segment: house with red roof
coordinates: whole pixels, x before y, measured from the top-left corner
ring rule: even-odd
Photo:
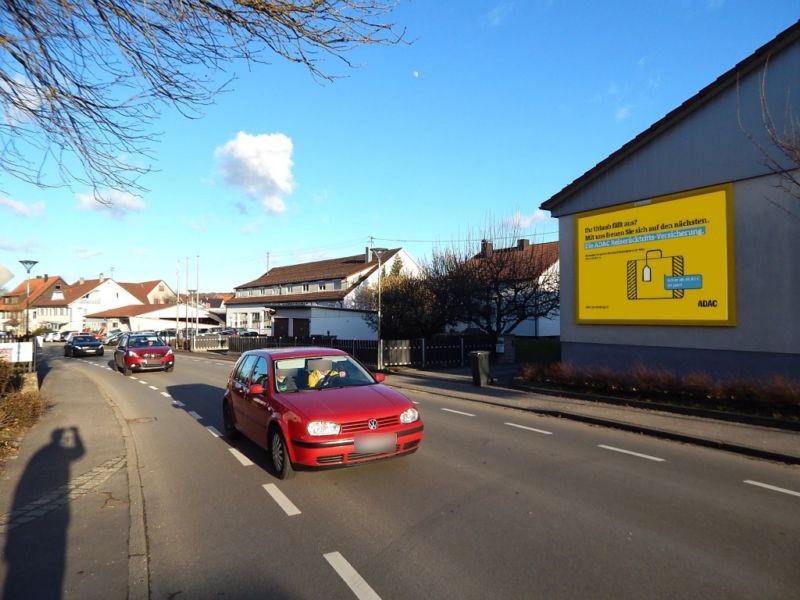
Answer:
[[[417,262],[404,248],[380,249],[367,248],[363,254],[272,268],[258,278],[236,287],[234,297],[226,301],[228,327],[255,329],[266,336],[289,337],[335,336],[343,339],[377,339],[377,334],[363,317],[374,312],[356,307],[356,296],[359,289],[377,285],[381,272],[387,270],[398,261],[404,272],[415,275],[421,270]]]

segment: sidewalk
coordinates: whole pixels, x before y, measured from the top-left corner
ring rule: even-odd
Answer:
[[[672,412],[551,395],[512,387],[512,381],[519,365],[492,365],[491,374],[497,383],[484,387],[474,386],[470,368],[453,369],[442,371],[425,371],[405,368],[387,375],[386,383],[395,387],[421,391],[472,401],[525,410],[541,414],[566,418],[738,453],[759,458],[800,465],[800,431],[775,428],[749,422],[746,418],[736,422],[688,414],[680,414]]]
[[[126,446],[125,430],[113,407],[91,380],[51,362],[52,368],[43,382],[41,392],[52,405],[38,423],[24,435],[16,457],[8,461],[0,477],[0,540],[3,560],[0,564],[0,598],[53,598],[98,599],[136,597],[128,593],[139,588],[129,578],[131,537],[137,531],[131,524],[132,507],[128,471],[133,467]]]

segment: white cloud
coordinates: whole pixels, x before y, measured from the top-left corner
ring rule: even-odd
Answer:
[[[80,210],[105,212],[115,219],[123,219],[129,212],[138,212],[144,209],[146,205],[143,200],[139,197],[129,193],[116,190],[104,190],[97,195],[102,202],[98,201],[94,194],[89,193],[83,194],[75,194]]]
[[[93,249],[85,248],[81,247],[74,250],[76,255],[81,259],[85,259],[94,258],[102,255],[103,253],[102,251]]]
[[[504,224],[515,228],[526,229],[537,223],[543,222],[549,219],[550,217],[547,213],[539,209],[538,209],[530,215],[523,215],[519,212],[516,212],[511,218],[506,220]]]
[[[421,74],[418,70],[414,70],[413,72],[412,70],[412,76],[416,79],[420,78]]]
[[[629,117],[633,109],[633,105],[629,104],[617,108],[614,115],[614,119],[617,121],[621,121]]]
[[[218,160],[218,167],[227,185],[242,189],[247,196],[261,202],[266,211],[274,214],[286,212],[285,198],[293,192],[295,185],[292,175],[293,163],[291,159],[293,144],[289,137],[281,133],[253,135],[240,131],[234,139],[215,149],[215,156]]]
[[[13,105],[5,105],[4,116],[5,122],[9,125],[18,125],[30,122],[32,121],[31,115],[39,109],[41,105],[41,100],[38,92],[35,87],[31,84],[29,79],[19,74],[15,74],[12,79],[13,83],[9,85],[6,81],[0,84],[9,97],[13,98]]]
[[[513,3],[507,3],[496,6],[487,13],[483,15],[482,20],[483,24],[491,28],[499,27],[505,21],[512,11],[513,7]]]
[[[8,209],[13,213],[19,216],[26,217],[36,217],[41,216],[44,212],[45,204],[42,202],[38,202],[28,205],[22,202],[11,199],[10,198],[0,197],[0,207]]]

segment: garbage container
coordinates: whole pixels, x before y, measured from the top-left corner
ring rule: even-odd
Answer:
[[[487,386],[491,380],[489,368],[489,363],[490,351],[474,351],[470,353],[470,361],[473,380],[473,384],[476,386]]]

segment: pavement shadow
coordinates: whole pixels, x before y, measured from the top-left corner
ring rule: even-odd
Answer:
[[[27,464],[16,488],[6,534],[6,541],[3,558],[7,566],[2,598],[16,598],[61,599],[65,569],[68,529],[70,521],[70,505],[67,487],[70,480],[71,464],[83,456],[85,449],[78,428],[73,427],[68,429],[59,428],[52,431],[50,443],[36,452]],[[42,489],[45,481],[48,488]]]

